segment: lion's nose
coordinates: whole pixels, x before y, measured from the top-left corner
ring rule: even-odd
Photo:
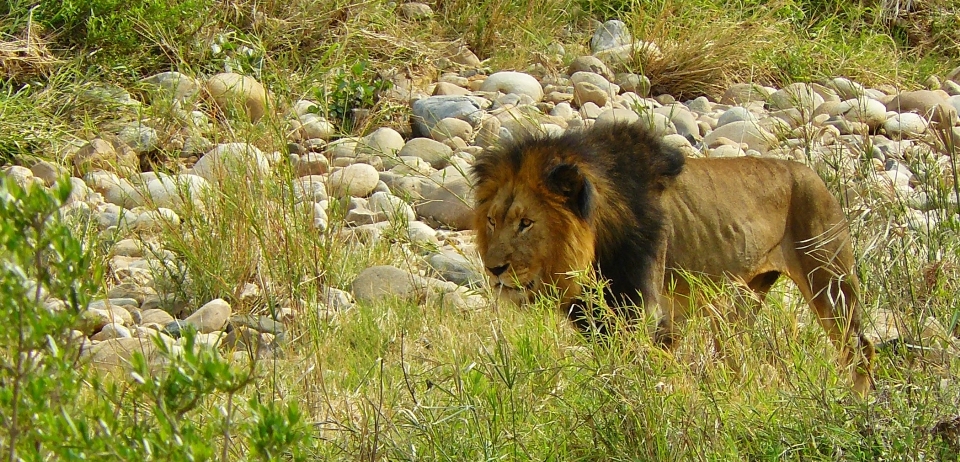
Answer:
[[[494,267],[487,267],[488,271],[495,276],[499,276],[505,272],[508,268],[510,264],[505,264],[505,265]]]

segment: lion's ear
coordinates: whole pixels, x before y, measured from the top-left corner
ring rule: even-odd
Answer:
[[[547,175],[547,185],[554,192],[566,198],[566,206],[581,218],[586,220],[591,215],[594,207],[594,195],[593,186],[576,165],[568,164],[562,164],[553,168]]]

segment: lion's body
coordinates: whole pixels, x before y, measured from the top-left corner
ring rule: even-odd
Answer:
[[[630,307],[640,305],[660,316],[657,340],[669,346],[676,342],[675,322],[688,317],[689,274],[716,280],[731,280],[745,284],[762,299],[781,274],[793,279],[845,357],[854,353],[855,387],[861,392],[869,388],[868,364],[873,354],[872,346],[862,337],[853,252],[843,210],[814,171],[796,162],[759,158],[687,159],[635,125],[618,124],[555,138],[527,139],[481,156],[475,165],[477,246],[494,286],[507,297],[520,300],[529,292],[557,286],[575,321],[583,321],[584,313],[576,311],[580,289],[569,273],[592,268],[609,281],[608,296],[627,318],[640,315]]]

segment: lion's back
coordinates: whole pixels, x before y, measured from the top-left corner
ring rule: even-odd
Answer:
[[[668,224],[668,265],[710,274],[733,273],[749,273],[764,262],[759,260],[769,255],[771,250],[797,235],[809,235],[817,227],[831,227],[844,220],[842,209],[816,173],[802,164],[785,160],[743,157],[728,159],[689,159],[684,171],[664,194],[663,204]]]

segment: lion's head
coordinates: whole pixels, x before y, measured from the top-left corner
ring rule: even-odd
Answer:
[[[679,174],[683,165],[683,155],[663,148],[656,137],[637,125],[616,124],[603,128],[595,128],[584,132],[570,131],[561,136],[528,137],[485,152],[479,156],[473,167],[475,187],[475,229],[477,233],[477,247],[493,288],[504,298],[522,302],[530,292],[541,292],[548,287],[557,287],[566,302],[578,296],[581,290],[573,277],[577,273],[594,269],[598,257],[611,242],[625,239],[638,245],[655,240],[660,228],[658,198],[665,181]],[[619,157],[610,155],[609,145],[624,146]],[[629,185],[630,199],[620,190]],[[648,224],[634,231],[638,222]]]
[[[562,155],[565,150],[558,139],[541,138],[515,144],[481,155],[474,166],[476,209],[474,228],[477,232],[477,245],[493,288],[504,298],[521,301],[531,292],[541,291],[547,287],[556,287],[568,297],[576,296],[579,290],[571,280],[570,272],[589,269],[594,259],[595,234],[592,219],[595,212],[595,186],[576,162]]]

